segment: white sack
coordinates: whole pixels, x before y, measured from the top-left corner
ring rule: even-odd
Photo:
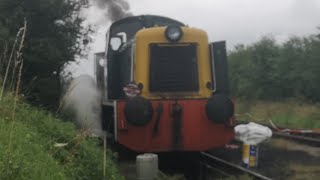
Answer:
[[[261,125],[256,123],[250,122],[251,123],[238,125],[234,128],[236,135],[236,139],[241,141],[244,143],[251,145],[256,145],[264,141],[272,136],[272,132],[270,128]]]

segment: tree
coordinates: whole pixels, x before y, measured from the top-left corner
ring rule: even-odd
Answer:
[[[4,44],[12,45],[15,34],[23,23],[24,19],[27,19],[28,27],[24,49],[23,56],[25,63],[23,75],[22,89],[28,100],[34,103],[52,107],[56,106],[58,102],[60,93],[60,73],[68,62],[74,61],[76,56],[82,55],[83,49],[82,40],[87,38],[90,32],[90,28],[87,28],[82,25],[84,19],[81,15],[81,9],[88,6],[88,0],[0,0],[0,31],[0,51],[4,49]]]
[[[301,97],[314,102],[320,102],[320,84],[318,83],[320,80],[320,63],[319,59],[320,55],[320,34],[304,37],[292,37],[287,41],[282,44],[278,45],[273,38],[267,37],[262,38],[261,40],[249,46],[239,45],[232,51],[229,54],[230,73],[232,93],[237,96],[252,98],[274,100],[279,100],[287,98],[292,98]]]
[[[235,48],[235,50],[230,53],[228,58],[230,63],[230,67],[231,87],[235,91],[234,95],[243,96],[254,98],[268,98],[275,97],[279,82],[278,81],[278,76],[275,70],[277,65],[276,62],[278,59],[279,53],[279,49],[275,42],[274,38],[268,37],[263,37],[261,40],[249,46],[240,45]]]

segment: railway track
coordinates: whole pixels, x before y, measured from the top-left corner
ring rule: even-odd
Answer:
[[[274,131],[273,134],[274,138],[275,137],[283,138],[296,141],[301,143],[310,145],[318,147],[320,147],[320,138],[316,136],[310,136],[295,134],[286,133]]]
[[[254,179],[258,179],[267,180],[274,179],[263,174],[261,174],[261,170],[266,174],[268,174],[263,167],[263,169],[259,169],[259,173],[256,169],[248,169],[240,165],[242,163],[238,161],[232,162],[228,161],[223,158],[218,157],[214,154],[206,152],[200,152],[200,164],[204,170],[200,173],[201,180],[206,180],[209,176],[216,177],[212,173],[208,175],[208,172],[215,172],[214,174],[220,173],[224,177],[228,177],[241,175],[246,174]],[[276,127],[272,125],[261,124],[268,127],[273,131],[273,138],[281,138],[286,139],[310,146],[320,147],[320,133],[309,130],[290,129],[281,127]],[[242,122],[241,125],[248,122]]]
[[[253,170],[248,169],[243,167],[239,165],[222,159],[206,152],[200,152],[200,163],[202,166],[202,171],[200,174],[200,180],[204,180],[208,179],[208,170],[210,171],[214,171],[224,176],[229,177],[237,175],[247,174],[248,175],[254,179],[265,180],[270,180],[272,179]]]

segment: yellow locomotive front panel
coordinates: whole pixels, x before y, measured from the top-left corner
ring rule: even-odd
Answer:
[[[211,77],[209,54],[208,41],[207,34],[203,31],[195,28],[181,27],[182,31],[182,38],[177,42],[170,42],[165,35],[166,27],[157,27],[153,28],[143,29],[137,32],[135,41],[133,73],[134,72],[133,78],[136,83],[143,86],[141,94],[144,97],[148,99],[164,99],[181,98],[185,99],[196,98],[209,98],[212,93],[212,88],[207,86],[212,83]],[[172,68],[178,72],[171,72],[172,76],[170,78],[170,69],[160,75],[160,78],[167,78],[167,81],[173,81],[171,82],[166,82],[167,89],[163,90],[163,88],[157,91],[156,90],[152,91],[151,83],[153,70],[151,72],[152,48],[173,49],[178,49],[178,51],[171,51],[172,54],[157,54],[157,56],[164,56],[157,59],[159,61],[173,61],[172,57],[167,58],[174,53],[188,53],[183,51],[185,50],[194,51],[194,57],[188,57],[193,58],[190,63],[194,63],[195,71],[186,68],[184,61],[189,58],[183,58],[183,54],[174,55],[177,62],[172,64],[171,62],[167,63],[168,66],[156,67],[152,69],[157,70],[160,68]],[[188,89],[178,88],[179,83],[193,83],[194,88]],[[179,76],[183,75],[188,76],[192,73],[195,73],[191,79],[182,79],[182,77],[175,81],[173,76]],[[169,66],[178,63],[178,67],[173,68]],[[161,80],[155,83],[161,83]],[[176,86],[176,88],[170,86]]]

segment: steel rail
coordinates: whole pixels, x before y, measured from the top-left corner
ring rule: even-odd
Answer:
[[[293,140],[302,141],[305,143],[308,143],[313,144],[319,146],[320,146],[320,140],[319,138],[307,137],[309,136],[295,135],[286,133],[278,132],[273,132],[274,137],[279,137]]]
[[[238,165],[231,162],[229,162],[220,158],[205,152],[200,152],[201,156],[202,156],[208,160],[210,160],[210,163],[221,163],[229,167],[234,169],[235,170],[240,171],[246,173],[251,176],[255,177],[257,179],[268,180],[272,180],[272,178],[267,177],[259,173],[249,169],[247,169],[243,167]],[[209,165],[210,167],[210,164]]]

